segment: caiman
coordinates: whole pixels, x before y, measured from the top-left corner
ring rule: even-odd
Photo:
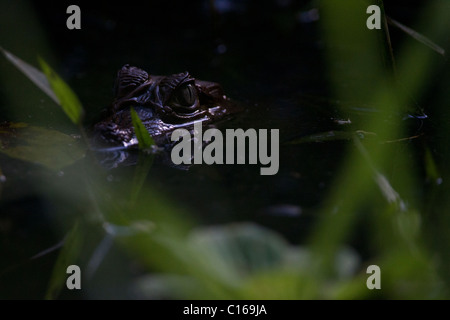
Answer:
[[[101,146],[129,148],[138,145],[131,118],[130,108],[134,107],[143,124],[158,146],[170,143],[170,134],[177,128],[191,129],[194,123],[201,121],[203,125],[210,125],[225,119],[232,114],[240,110],[237,104],[227,97],[218,83],[200,80],[196,79],[186,72],[165,76],[152,75],[137,67],[125,65],[118,72],[115,87],[115,99],[108,109],[105,117],[94,126],[94,145]]]

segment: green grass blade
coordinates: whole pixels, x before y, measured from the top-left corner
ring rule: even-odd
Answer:
[[[153,154],[148,155],[140,154],[138,164],[136,168],[132,184],[131,195],[131,202],[135,203],[139,195],[149,171],[152,165],[154,156]],[[152,145],[156,145],[154,141],[145,127],[142,122],[134,108],[130,108],[131,116],[135,134],[138,140],[140,150],[150,149]]]
[[[393,19],[389,17],[387,17],[387,21],[392,25],[398,28],[416,40],[427,46],[434,51],[443,56],[445,56],[445,49],[444,49],[435,43],[425,36],[410,28]]]
[[[48,80],[47,79],[46,75],[36,68],[25,62],[14,55],[8,51],[0,47],[0,50],[10,62],[24,74],[30,80],[45,93],[55,102],[59,105],[60,103],[57,97],[53,91]]]
[[[73,123],[77,125],[81,125],[84,113],[83,108],[78,98],[74,92],[70,88],[62,79],[58,74],[54,72],[51,68],[43,59],[39,58],[39,62],[43,71],[47,78],[50,84],[51,88],[58,99],[59,103],[63,110]]]
[[[149,148],[153,145],[155,145],[155,142],[146,129],[138,115],[134,109],[135,108],[130,109],[132,121],[135,133],[136,136],[139,144],[139,148],[141,149],[145,149]]]

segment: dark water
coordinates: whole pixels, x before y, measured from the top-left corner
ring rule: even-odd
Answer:
[[[228,96],[246,105],[244,113],[223,127],[280,129],[279,173],[273,176],[260,176],[259,165],[198,165],[185,172],[156,162],[148,175],[147,183],[170,198],[176,206],[184,208],[202,225],[246,221],[253,221],[280,232],[293,243],[302,243],[309,234],[314,212],[328,192],[347,146],[347,141],[286,145],[291,139],[338,128],[332,119],[339,117],[336,106],[318,98],[332,96],[324,58],[324,45],[320,32],[314,3],[307,1],[228,1],[147,2],[143,5],[130,2],[123,4],[107,2],[102,5],[79,1],[82,14],[82,30],[65,29],[67,2],[61,1],[47,5],[41,1],[33,1],[29,8],[37,17],[47,38],[56,63],[55,68],[68,82],[81,99],[86,110],[86,126],[91,125],[113,98],[112,91],[116,72],[124,64],[136,65],[153,74],[168,74],[188,71],[196,78],[220,83]],[[55,252],[30,262],[26,258],[58,243],[63,235],[53,228],[54,220],[71,219],[70,214],[78,211],[76,195],[66,203],[64,198],[50,199],[40,186],[29,182],[50,179],[57,185],[77,185],[78,164],[64,170],[61,175],[42,172],[34,166],[10,161],[2,155],[2,169],[9,181],[4,185],[0,224],[4,229],[2,242],[3,258],[0,279],[23,279],[6,282],[4,297],[42,297],[55,257]],[[58,127],[61,122],[44,114],[51,109],[45,105],[28,111],[29,121]],[[414,20],[418,10],[406,9],[400,2],[389,10],[405,22]],[[106,172],[105,184],[119,183],[131,171],[129,167]],[[27,293],[21,292],[21,281],[31,286]],[[77,130],[67,126],[63,130],[70,133]],[[42,274],[41,281],[36,280],[36,274]]]

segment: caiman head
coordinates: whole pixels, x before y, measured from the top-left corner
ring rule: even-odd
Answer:
[[[218,83],[194,79],[188,72],[164,76],[149,75],[146,71],[136,67],[125,65],[118,73],[115,85],[115,98],[108,112],[107,117],[95,125],[94,130],[96,137],[103,144],[127,147],[137,145],[137,140],[135,136],[130,113],[130,106],[135,109],[146,129],[157,143],[164,143],[171,140],[168,136],[175,129],[183,127],[192,127],[195,122],[200,121],[205,125],[217,122],[238,111],[235,103],[225,96],[221,87]]]

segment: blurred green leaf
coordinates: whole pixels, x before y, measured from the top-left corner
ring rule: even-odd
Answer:
[[[47,78],[55,95],[57,96],[59,103],[63,110],[73,123],[80,126],[84,115],[84,111],[82,106],[77,96],[65,82],[53,70],[43,59],[39,58],[39,62],[43,71]]]
[[[188,240],[193,247],[205,253],[205,259],[212,259],[208,262],[224,272],[231,272],[230,277],[239,279],[243,276],[265,270],[269,270],[282,264],[287,257],[289,247],[286,241],[278,234],[270,230],[251,223],[236,224],[217,227],[201,228],[191,233]]]
[[[136,137],[137,137],[140,149],[145,149],[149,148],[154,145],[155,145],[153,138],[152,138],[139,117],[134,108],[130,108],[131,116],[132,121]]]
[[[176,264],[179,269],[170,268],[172,272],[159,274],[143,278],[142,283],[136,282],[136,286],[146,298],[154,298],[159,299],[164,297],[189,298],[201,298],[208,297],[212,299],[235,298],[256,299],[295,299],[304,298],[309,299],[321,296],[326,296],[326,292],[322,292],[318,280],[312,276],[312,262],[310,252],[305,248],[291,245],[279,234],[271,230],[252,223],[240,223],[220,226],[199,228],[191,232],[187,238],[163,239],[161,234],[158,241],[165,247],[165,252],[172,252],[172,260],[166,260],[165,263]],[[351,250],[341,249],[333,263],[333,267],[336,271],[340,280],[348,279],[353,276],[360,262],[359,257]],[[163,272],[168,270],[163,261],[158,260],[153,262],[161,265]],[[148,249],[141,252],[147,257]]]
[[[22,60],[6,50],[0,47],[0,51],[2,51],[6,58],[13,64],[21,71],[37,86],[52,99],[55,103],[60,104],[59,100],[53,91],[51,85],[47,79],[46,75],[39,70],[27,63]]]
[[[45,298],[47,299],[53,299],[57,298],[61,290],[66,283],[68,275],[66,272],[68,266],[76,264],[82,243],[81,229],[79,227],[78,223],[75,223],[71,230],[68,233],[65,238],[64,245],[62,249],[54,266]]]
[[[31,126],[24,123],[15,123],[7,122],[0,125],[0,152],[5,154],[10,157],[42,165],[50,169],[58,170],[82,158],[85,154],[86,148],[81,145],[79,140],[55,130],[47,129],[41,127]]]

